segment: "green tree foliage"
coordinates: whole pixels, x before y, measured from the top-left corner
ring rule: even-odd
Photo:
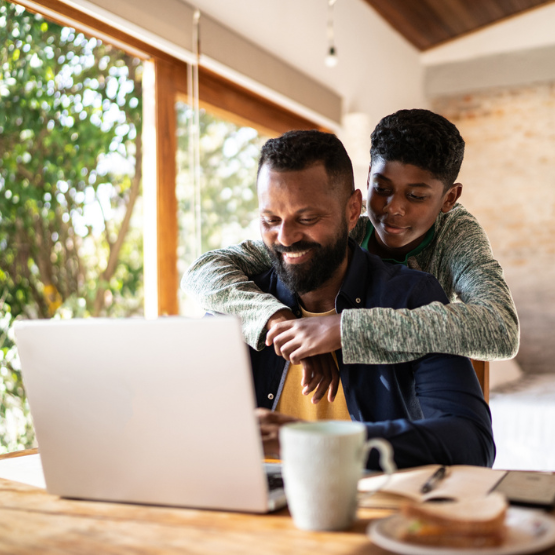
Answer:
[[[14,318],[47,318],[55,315],[70,316],[128,315],[142,310],[142,232],[131,222],[140,192],[142,152],[141,140],[142,66],[139,60],[109,45],[71,29],[54,24],[13,4],[0,0],[0,371],[3,383],[0,387],[0,449],[7,450],[28,445],[32,440],[17,359],[10,330]],[[4,427],[11,417],[21,423],[18,434],[7,439]]]

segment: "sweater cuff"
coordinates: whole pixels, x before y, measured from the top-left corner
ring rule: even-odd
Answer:
[[[266,346],[265,343],[267,332],[268,331],[266,327],[270,318],[279,311],[284,309],[291,310],[288,306],[282,304],[276,301],[275,303],[270,306],[266,307],[262,310],[258,311],[256,319],[250,323],[245,322],[243,326],[243,331],[245,340],[249,346],[258,351],[262,350]]]

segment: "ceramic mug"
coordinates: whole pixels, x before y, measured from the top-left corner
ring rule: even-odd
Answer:
[[[351,526],[355,520],[357,505],[357,484],[371,449],[376,448],[380,454],[380,464],[385,473],[390,474],[396,470],[393,460],[393,451],[391,445],[385,440],[378,438],[366,441],[366,428],[363,423],[348,421],[319,421],[287,424],[280,428],[280,445],[283,478],[288,505],[295,524],[298,528],[306,530],[342,530]]]

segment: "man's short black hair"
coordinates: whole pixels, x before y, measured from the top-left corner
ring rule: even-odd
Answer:
[[[315,130],[295,130],[287,132],[279,137],[268,140],[262,148],[258,168],[258,175],[263,165],[267,164],[272,170],[281,171],[300,171],[318,163],[323,163],[324,167],[332,185],[344,187],[344,190],[350,194],[354,191],[354,180],[352,163],[342,143],[334,134],[326,133]]]
[[[388,162],[395,161],[416,166],[431,173],[436,178],[443,182],[445,191],[452,187],[458,176],[464,155],[465,143],[456,126],[440,115],[425,109],[413,109],[409,110],[401,110],[385,117],[380,121],[372,133],[370,155],[373,163],[378,157]]]

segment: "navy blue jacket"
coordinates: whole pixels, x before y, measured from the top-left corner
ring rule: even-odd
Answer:
[[[448,465],[461,464],[492,466],[495,455],[490,413],[469,358],[443,354],[430,354],[408,363],[385,365],[344,364],[340,351],[336,351],[339,369],[348,409],[352,419],[366,424],[368,437],[383,437],[390,441],[394,449],[396,465],[400,468],[435,463]],[[386,262],[362,249],[351,240],[349,244],[353,254],[345,279],[335,301],[336,312],[340,313],[345,309],[382,307],[411,309],[438,301],[446,304],[448,300],[437,280],[431,275]],[[260,351],[250,348],[257,402],[258,406],[275,409],[284,383],[289,363],[275,354],[273,347],[267,347]],[[298,317],[301,313],[297,299],[279,279],[272,269],[264,273],[250,277],[263,291],[273,295],[292,309]],[[368,463],[368,468],[379,468],[377,455],[374,449]]]

